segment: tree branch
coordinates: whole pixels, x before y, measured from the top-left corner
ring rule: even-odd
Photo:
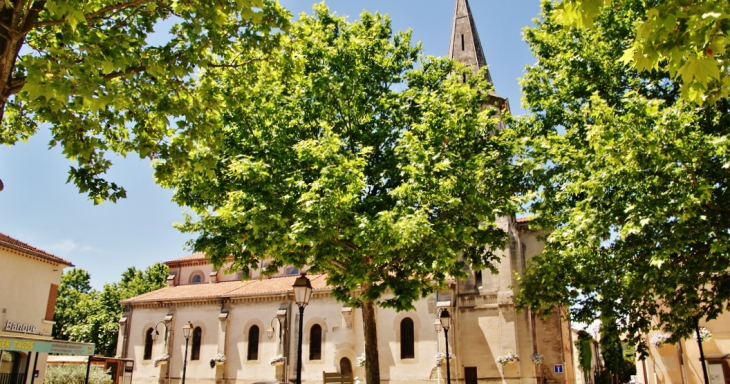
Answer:
[[[730,210],[729,208],[725,208],[712,203],[704,203],[702,204],[716,211],[725,212],[730,212]]]
[[[336,243],[344,245],[345,247],[354,251],[360,250],[358,249],[360,248],[351,241],[345,240],[341,240],[336,237],[333,237],[333,241]]]
[[[121,10],[137,6],[145,3],[151,0],[135,0],[130,2],[114,4],[103,8],[95,12],[90,13],[85,15],[84,18],[87,20],[91,20],[111,11]],[[43,21],[35,23],[29,25],[27,29],[28,31],[34,28],[48,26],[52,26],[64,24],[68,21],[64,18],[59,20],[55,20]]]
[[[139,66],[135,67],[130,67],[123,71],[119,71],[107,74],[101,77],[106,80],[110,80],[116,78],[129,74],[139,73],[144,71],[147,69],[146,66]]]

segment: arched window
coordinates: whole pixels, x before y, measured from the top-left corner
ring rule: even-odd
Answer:
[[[193,284],[199,284],[203,282],[203,278],[202,274],[198,273],[197,273],[192,276],[191,275],[190,283]]]
[[[322,333],[322,329],[320,325],[316,324],[311,327],[310,333],[309,356],[309,360],[321,360]]]
[[[348,375],[352,376],[352,367],[351,363],[349,359],[345,357],[343,357],[340,361],[340,371],[341,375]]]
[[[258,360],[259,338],[259,333],[260,333],[258,325],[254,325],[249,329],[248,342],[247,360]]]
[[[191,360],[200,360],[200,352],[202,335],[202,331],[201,327],[196,327],[193,331],[192,339],[192,343]]]
[[[153,340],[152,335],[154,331],[153,328],[149,328],[145,333],[144,352],[143,359],[146,360],[151,360],[152,358],[152,354]]]
[[[412,318],[404,318],[400,324],[401,344],[400,342],[401,350],[401,359],[409,359],[415,357],[414,350],[414,324]]]

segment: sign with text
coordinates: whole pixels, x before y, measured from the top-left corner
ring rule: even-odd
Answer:
[[[554,373],[559,374],[559,373],[563,373],[563,365],[561,364],[555,364],[554,367]]]
[[[23,333],[38,334],[38,329],[36,326],[32,325],[18,323],[8,320],[6,323],[4,331]]]
[[[65,355],[69,355],[92,356],[95,351],[95,344],[91,343],[83,343],[63,341],[53,340],[44,340],[21,338],[14,338],[0,337],[0,350],[47,353],[51,353]]]

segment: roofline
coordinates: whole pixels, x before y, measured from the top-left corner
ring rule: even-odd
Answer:
[[[120,301],[120,304],[125,305],[145,304],[157,302],[179,302],[205,300],[212,300],[224,298],[228,298],[267,297],[276,296],[293,293],[293,289],[289,289],[284,291],[274,292],[255,293],[237,294],[233,295],[230,293],[242,287],[238,287],[228,291],[216,295],[204,296],[193,296],[181,298],[158,299],[149,299],[133,300],[135,297]],[[251,280],[243,281],[243,283],[256,283],[256,281],[261,281],[285,278],[290,278],[295,276],[279,276],[275,277],[271,277],[263,280]],[[332,287],[326,287],[328,288],[313,289],[311,293],[332,291]],[[310,280],[315,280],[326,275],[323,272],[309,276],[316,276]],[[238,283],[242,283],[242,281],[234,280],[236,281],[226,281],[215,283],[215,284]],[[195,284],[201,286],[207,284]],[[164,287],[159,289],[164,289],[168,287]]]
[[[60,257],[54,255],[48,254],[42,251],[29,249],[12,244],[1,242],[0,247],[5,248],[11,249],[18,252],[28,255],[40,258],[45,260],[53,262],[70,267],[76,267],[71,262]]]
[[[200,296],[170,299],[159,299],[139,300],[131,301],[128,299],[120,302],[120,304],[125,305],[147,304],[156,302],[165,303],[192,301],[207,300],[214,300],[223,298],[232,299],[255,297],[270,297],[293,294],[293,290],[287,290],[287,291],[263,293],[252,293],[236,295],[231,295],[225,294],[210,296]],[[319,293],[331,291],[330,287],[325,289],[313,289],[311,293]]]

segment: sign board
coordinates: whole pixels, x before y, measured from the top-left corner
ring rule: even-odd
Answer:
[[[0,337],[0,350],[30,352],[49,353],[65,355],[69,355],[92,356],[95,351],[95,344],[91,343],[83,343],[63,341],[53,340],[44,340],[24,338],[16,338]]]
[[[16,323],[10,320],[8,320],[5,326],[4,330],[10,332],[14,332],[30,334],[39,334],[37,326],[26,324]]]
[[[555,364],[554,367],[554,373],[559,374],[559,373],[563,373],[563,365],[561,364]]]

